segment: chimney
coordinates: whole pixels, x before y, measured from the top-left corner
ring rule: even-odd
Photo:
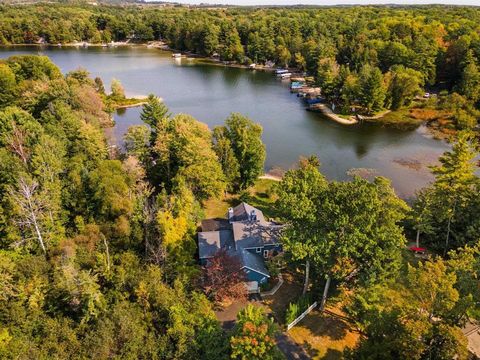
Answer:
[[[234,213],[233,208],[230,207],[228,210],[228,219],[230,224],[232,224],[234,216]]]
[[[251,210],[250,217],[250,221],[255,222],[256,222],[257,218],[255,210]]]

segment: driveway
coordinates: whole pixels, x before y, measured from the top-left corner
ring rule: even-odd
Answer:
[[[282,332],[277,335],[276,338],[278,348],[279,348],[288,360],[309,360],[310,358],[304,349],[293,341],[287,334]]]

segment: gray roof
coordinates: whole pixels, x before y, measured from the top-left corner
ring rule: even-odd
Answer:
[[[240,221],[245,221],[249,220],[249,217],[253,210],[257,216],[257,220],[261,222],[265,222],[263,212],[244,202],[242,202],[242,203],[233,208],[233,221],[237,222]]]
[[[215,253],[221,249],[227,249],[225,250],[233,249],[235,245],[234,242],[231,230],[222,230],[218,231],[199,232],[198,236],[199,258],[206,258],[214,256]]]
[[[205,219],[201,221],[201,227],[203,232],[217,231],[222,230],[231,230],[231,226],[228,220],[226,219],[220,219],[217,218],[213,219]]]
[[[200,259],[205,258],[213,257],[218,250],[225,249],[232,256],[237,257],[242,265],[242,268],[246,268],[269,277],[269,273],[265,265],[263,257],[244,249],[249,248],[257,248],[269,244],[278,244],[280,237],[280,231],[283,226],[266,221],[263,212],[244,202],[233,208],[233,218],[229,221],[225,219],[209,219],[202,221],[202,232],[198,233],[198,239],[199,255]],[[256,215],[254,220],[251,217],[252,211]]]
[[[232,224],[233,230],[233,236],[235,243],[236,249],[259,247],[269,244],[275,244],[279,242],[281,225],[258,221],[245,221],[243,222],[235,222]]]
[[[242,267],[246,267],[251,270],[255,271],[264,275],[268,277],[270,277],[269,273],[265,265],[263,258],[260,256],[252,253],[246,250],[241,250],[241,255],[240,259],[242,264]]]

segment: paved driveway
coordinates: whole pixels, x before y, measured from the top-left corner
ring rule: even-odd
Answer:
[[[295,343],[287,334],[282,332],[277,335],[276,338],[278,348],[279,348],[288,360],[309,360],[310,358],[304,349],[300,346]]]

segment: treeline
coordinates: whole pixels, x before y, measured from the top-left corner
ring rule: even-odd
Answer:
[[[213,134],[206,126],[187,115],[173,115],[152,95],[142,113],[142,118],[148,126],[131,127],[125,136],[126,152],[118,155],[106,142],[103,128],[112,124],[105,102],[123,98],[123,90],[118,82],[112,83],[112,94],[107,96],[100,80],[90,78],[84,69],[64,74],[45,56],[14,56],[0,62],[0,240],[0,357],[5,359],[24,358],[100,359],[123,358],[168,359],[223,359],[241,357],[252,336],[265,345],[266,359],[278,356],[273,338],[275,328],[261,311],[251,310],[242,315],[238,327],[225,334],[215,316],[211,302],[197,287],[200,272],[195,260],[196,247],[194,238],[204,199],[221,194],[226,187],[241,188],[248,185],[262,171],[265,151],[260,139],[261,128],[239,114],[233,115],[227,120],[221,147],[241,171],[231,171],[228,182],[215,151]],[[254,159],[247,153],[236,150],[248,146],[256,150]]]
[[[480,9],[473,7],[422,6],[412,7],[362,7],[307,9],[204,9],[60,5],[2,6],[0,16],[0,44],[19,43],[34,43],[41,39],[51,44],[85,41],[100,43],[130,39],[134,41],[164,40],[174,49],[210,56],[217,54],[223,60],[244,63],[264,63],[271,61],[280,66],[292,66],[316,76],[325,96],[345,113],[356,111],[355,107],[368,114],[385,108],[394,110],[409,104],[415,96],[422,94],[423,87],[457,92],[462,99],[455,99],[455,109],[450,109],[455,122],[460,128],[475,127],[479,115],[475,108],[478,104],[480,89],[479,61],[480,57],[480,39],[479,35]]]

